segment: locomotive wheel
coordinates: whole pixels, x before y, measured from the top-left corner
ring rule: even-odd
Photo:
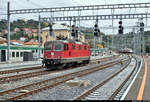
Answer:
[[[55,65],[50,65],[46,64],[46,69],[49,70],[55,70],[59,69],[60,70],[64,68],[65,64]]]

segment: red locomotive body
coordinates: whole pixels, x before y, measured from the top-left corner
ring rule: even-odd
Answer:
[[[61,40],[57,40],[55,41],[49,41],[45,42],[44,47],[44,53],[43,62],[47,68],[54,69],[58,67],[58,66],[62,67],[74,64],[81,63],[89,63],[90,57],[90,52],[88,44],[83,43],[79,42],[71,41]]]

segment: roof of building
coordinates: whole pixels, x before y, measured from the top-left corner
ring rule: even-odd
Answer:
[[[53,28],[55,30],[70,30],[70,29],[67,25],[57,24],[59,23],[55,24],[54,23]],[[44,28],[41,30],[45,31],[49,30],[49,27],[45,27],[47,28]]]
[[[0,40],[0,44],[8,43],[7,42],[7,40]]]
[[[38,42],[34,42],[30,41],[29,42],[25,42],[24,45],[38,45]]]

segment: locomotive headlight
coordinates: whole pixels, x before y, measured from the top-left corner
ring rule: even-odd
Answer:
[[[51,52],[51,55],[54,56],[54,52]]]

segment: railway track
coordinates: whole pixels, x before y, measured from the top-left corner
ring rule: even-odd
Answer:
[[[95,100],[99,99],[100,101],[99,96],[101,95],[98,95],[102,92],[99,92],[99,88],[100,88],[106,83],[112,79],[125,69],[129,64],[131,62],[131,58],[130,61],[126,66],[123,67],[125,68],[123,68],[112,75],[111,75],[106,79],[100,83],[99,83],[90,89],[85,92],[84,92],[80,95],[74,98],[73,100],[81,100],[85,98],[85,96],[87,100],[89,95],[91,98],[92,96],[92,100],[97,99]],[[118,90],[114,90],[116,91],[107,99],[109,100],[113,100],[118,93],[119,91],[120,93],[120,91],[124,85],[128,80],[133,73],[135,69],[137,66],[137,62],[136,60],[136,65],[135,66],[133,71],[132,69],[132,71],[128,76],[117,89]]]
[[[37,67],[24,68],[16,69],[8,70],[0,71],[0,74],[4,74],[15,73],[26,71],[33,70],[37,70],[45,67],[39,66],[40,67],[35,66]],[[113,58],[117,58],[121,55],[114,55],[114,56],[100,59],[97,59],[93,61],[91,61],[92,63],[96,61],[99,62],[97,61],[102,62]]]
[[[43,75],[54,73],[59,71],[49,71],[43,70],[41,71],[31,72],[23,74],[18,74],[20,75],[16,74],[18,75],[13,75],[4,77],[0,77],[0,84],[6,83],[7,82],[20,80],[24,79],[38,76]],[[111,58],[104,58],[100,60],[101,59],[95,60],[90,62],[90,64],[93,64],[101,62],[107,61],[113,58],[114,59],[119,57],[117,56],[115,56]],[[63,71],[68,69],[63,69],[65,70],[60,70]],[[74,68],[69,68],[72,69]],[[15,73],[15,70],[14,71]]]
[[[105,64],[105,65],[93,68],[80,71],[76,72],[75,72],[68,74],[53,78],[46,80],[45,80],[38,82],[30,84],[16,88],[8,90],[1,92],[0,93],[0,99],[11,100],[15,100],[25,97],[25,96],[33,94],[41,91],[46,89],[55,87],[55,86],[66,82],[66,81],[74,79],[76,77],[80,77],[88,74],[93,73],[97,71],[101,70],[105,68],[107,68],[120,63],[120,59],[119,61],[112,62]],[[22,93],[23,90],[26,90],[26,92]]]
[[[38,70],[44,67],[41,66],[37,67],[36,65],[36,67],[24,68],[16,69],[8,70],[0,71],[0,74],[4,74],[15,73],[26,71],[33,70]]]
[[[136,64],[133,70],[132,71],[127,77],[121,84],[117,89],[109,98],[109,100],[114,100],[115,96],[119,93],[125,84],[129,79],[132,75],[136,69],[137,65],[137,59],[135,57],[136,63]]]

